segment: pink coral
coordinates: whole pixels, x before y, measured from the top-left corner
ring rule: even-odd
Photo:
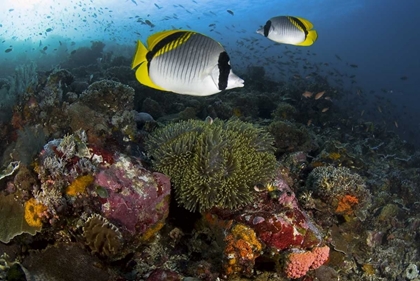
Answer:
[[[288,278],[293,278],[291,279],[299,278],[305,275],[313,263],[315,259],[315,255],[311,252],[307,251],[308,252],[294,252],[290,253],[287,257],[287,260],[285,266],[285,272]]]
[[[327,245],[322,247],[316,247],[311,250],[313,251],[296,252],[292,252],[288,254],[287,259],[285,265],[285,272],[288,278],[292,278],[293,279],[302,277],[306,275],[307,271],[311,269],[315,269],[319,267],[326,262],[329,256],[329,251],[330,249]]]
[[[312,251],[312,252],[315,256],[315,259],[310,268],[312,269],[316,269],[322,265],[328,260],[329,256],[330,249],[328,246],[325,246],[321,247],[315,247]]]

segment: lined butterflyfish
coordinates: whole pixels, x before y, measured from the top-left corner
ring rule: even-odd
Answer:
[[[230,59],[227,53],[220,43],[202,34],[191,31],[181,30],[162,31],[150,36],[147,40],[147,47],[139,40],[137,43],[137,49],[132,64],[133,69],[137,67],[135,74],[137,80],[142,84],[159,90],[194,96],[206,96],[218,93],[225,90],[244,86],[244,81],[232,72],[230,64]]]
[[[261,34],[273,41],[278,43],[289,44],[299,46],[309,46],[313,44],[316,40],[318,35],[316,31],[311,28],[313,28],[313,24],[307,20],[299,17],[287,16],[278,16],[274,17],[267,21],[263,28],[258,29],[257,33]]]

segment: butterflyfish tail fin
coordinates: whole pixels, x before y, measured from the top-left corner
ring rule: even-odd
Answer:
[[[309,30],[305,40],[305,41],[296,45],[301,46],[309,46],[313,44],[317,39],[318,36],[316,31],[314,30]]]
[[[144,45],[139,39],[137,42],[137,45],[136,50],[132,63],[132,69],[147,61],[146,56],[148,52],[147,48]]]

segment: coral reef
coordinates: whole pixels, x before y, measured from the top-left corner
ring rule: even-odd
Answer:
[[[321,247],[316,247],[310,251],[298,252],[291,252],[286,256],[285,269],[286,277],[294,279],[299,278],[305,276],[309,269],[316,269],[326,262],[329,256],[330,247],[326,246]]]
[[[152,236],[163,226],[162,222],[166,219],[169,211],[170,185],[169,178],[162,174],[158,173],[152,173],[147,170],[138,162],[124,155],[120,154],[115,156],[115,162],[110,166],[101,168],[95,176],[95,180],[94,184],[107,190],[107,197],[102,200],[101,208],[101,212],[104,217],[120,226],[120,229],[128,232],[134,237],[141,240],[146,240]]]
[[[269,125],[268,129],[275,139],[275,145],[277,154],[278,153],[290,152],[295,151],[308,151],[313,148],[311,135],[309,133],[306,128],[301,125],[297,125],[288,121],[282,121],[274,121]]]
[[[215,206],[233,209],[253,201],[253,186],[258,183],[265,182],[273,175],[276,164],[272,146],[272,139],[267,133],[251,124],[236,120],[223,121],[217,120],[211,124],[203,121],[191,120],[168,125],[154,132],[148,139],[146,143],[149,152],[153,158],[154,167],[159,171],[170,176],[175,186],[177,202],[187,209],[193,211],[197,209],[204,211]]]
[[[94,214],[88,218],[83,227],[83,235],[86,241],[86,243],[92,251],[93,253],[97,253],[103,256],[110,257],[116,256],[123,245],[123,239],[121,234],[117,227],[112,224],[107,220],[98,214]]]
[[[0,241],[4,243],[8,243],[15,237],[23,233],[27,233],[31,235],[34,235],[41,230],[41,225],[38,224],[39,221],[35,221],[36,223],[32,224],[28,224],[26,218],[26,211],[22,204],[16,200],[12,194],[6,196],[0,193]]]
[[[33,227],[40,228],[42,225],[42,221],[41,216],[42,218],[42,213],[46,211],[47,207],[40,203],[35,200],[37,199],[32,198],[27,201],[26,201],[24,206],[25,212],[24,217],[27,224]]]
[[[262,245],[258,240],[254,231],[249,227],[243,224],[238,223],[231,228],[225,238],[226,244],[224,251],[224,258],[226,261],[224,264],[224,270],[226,275],[230,276],[236,274],[247,276],[252,276],[256,258],[261,255]]]
[[[313,191],[314,196],[322,199],[322,205],[317,206],[320,208],[328,208],[333,213],[347,217],[347,218],[355,216],[364,221],[371,203],[371,196],[362,177],[356,173],[352,173],[349,168],[343,167],[324,166],[326,167],[316,167],[309,175],[306,183],[309,190]]]

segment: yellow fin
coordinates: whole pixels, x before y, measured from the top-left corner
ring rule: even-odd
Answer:
[[[299,46],[310,46],[315,42],[318,37],[318,32],[317,34],[316,30],[309,30],[305,40],[301,43],[297,44],[294,45]]]
[[[313,28],[313,24],[309,21],[303,18],[297,17],[295,18],[299,19],[302,22],[306,29],[307,30],[309,31],[310,30]]]
[[[149,76],[147,62],[143,62],[138,68],[135,73],[136,79],[142,84],[149,87],[160,90],[164,91],[168,91],[164,89],[153,83]]]
[[[132,69],[133,69],[144,62],[146,62],[146,56],[148,52],[148,51],[141,41],[139,40],[138,39],[137,44],[136,50],[132,63]]]
[[[305,41],[302,42],[298,44],[295,45],[300,46],[309,46],[313,44],[317,39],[317,32],[314,30],[309,30],[306,38]]]

